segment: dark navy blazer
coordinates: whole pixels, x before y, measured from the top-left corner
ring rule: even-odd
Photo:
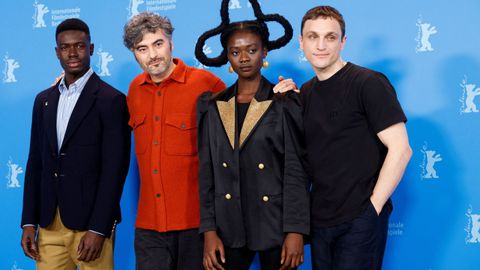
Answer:
[[[96,74],[92,74],[85,86],[75,106],[69,121],[62,146],[58,149],[56,129],[56,120],[59,95],[58,84],[43,91],[37,95],[34,104],[32,122],[30,148],[26,171],[21,225],[30,224],[46,227],[52,222],[58,206],[63,224],[68,228],[74,230],[93,230],[109,237],[116,223],[120,222],[121,218],[119,203],[128,169],[130,152],[130,130],[128,124],[128,112],[125,95],[103,81]]]

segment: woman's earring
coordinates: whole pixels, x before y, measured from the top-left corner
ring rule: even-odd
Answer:
[[[228,71],[229,73],[233,73],[234,71],[232,66],[229,66]]]
[[[264,67],[262,68],[266,68],[265,69],[269,67],[269,62],[265,60],[264,59],[262,66]]]

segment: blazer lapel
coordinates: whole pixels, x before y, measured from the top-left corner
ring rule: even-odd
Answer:
[[[238,142],[238,148],[242,147],[258,124],[262,117],[271,105],[272,101],[270,98],[273,94],[272,87],[270,83],[263,77],[262,81],[256,94],[249,106],[239,137],[237,138]],[[236,137],[235,133],[236,123],[236,103],[235,99],[236,93],[236,83],[228,89],[223,100],[217,100],[216,102],[220,118],[223,124],[224,129],[226,133],[232,149],[235,149],[235,141]]]
[[[252,99],[249,107],[240,133],[239,142],[239,148],[241,148],[248,139],[253,131],[258,125],[263,116],[270,106],[272,102],[270,98],[273,93],[271,85],[266,79],[262,77],[262,81],[258,90],[254,98]]]
[[[217,100],[216,103],[218,109],[219,115],[223,124],[224,129],[226,133],[232,149],[234,149],[235,135],[235,126],[236,122],[235,111],[235,97],[231,97],[228,101],[225,101]]]
[[[79,98],[74,108],[68,124],[62,145],[61,150],[63,147],[74,133],[83,119],[87,114],[94,103],[96,98],[96,93],[98,89],[97,81],[100,80],[95,73],[92,74],[81,93]]]
[[[56,153],[58,152],[58,145],[56,125],[57,119],[57,110],[59,99],[60,93],[58,89],[58,84],[53,87],[46,100],[42,101],[43,110],[45,115],[46,131],[47,137],[53,151]]]
[[[240,134],[239,143],[240,148],[247,139],[254,128],[267,110],[270,106],[273,101],[269,100],[259,102],[254,98],[253,98],[248,109]]]

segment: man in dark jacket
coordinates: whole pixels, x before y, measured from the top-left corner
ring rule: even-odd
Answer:
[[[56,33],[56,53],[64,72],[64,77],[60,82],[37,95],[33,110],[30,149],[26,171],[22,218],[21,225],[23,229],[21,244],[25,255],[37,261],[37,269],[74,269],[78,266],[82,269],[113,269],[113,245],[112,241],[115,225],[121,220],[119,203],[129,163],[130,145],[130,131],[128,125],[128,114],[125,95],[101,80],[90,68],[90,57],[93,53],[94,46],[90,41],[89,27],[80,19],[67,19],[57,26]]]

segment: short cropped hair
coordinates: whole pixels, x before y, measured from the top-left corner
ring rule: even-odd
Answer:
[[[63,21],[57,26],[55,34],[55,38],[57,39],[59,34],[62,32],[70,30],[78,30],[83,32],[87,34],[89,41],[90,39],[90,31],[88,25],[83,21],[77,18],[71,18]]]
[[[150,12],[142,12],[132,17],[125,25],[124,30],[123,41],[125,46],[129,49],[132,50],[136,44],[137,44],[142,40],[145,33],[154,33],[160,30],[170,39],[171,39],[174,29],[170,21],[167,17],[163,17],[157,14]]]
[[[342,39],[345,35],[345,22],[343,17],[341,13],[336,9],[330,6],[319,6],[312,8],[306,12],[302,19],[301,26],[301,34],[303,34],[303,29],[306,21],[309,20],[314,20],[320,17],[324,19],[329,18],[336,20],[339,24],[342,32]]]

